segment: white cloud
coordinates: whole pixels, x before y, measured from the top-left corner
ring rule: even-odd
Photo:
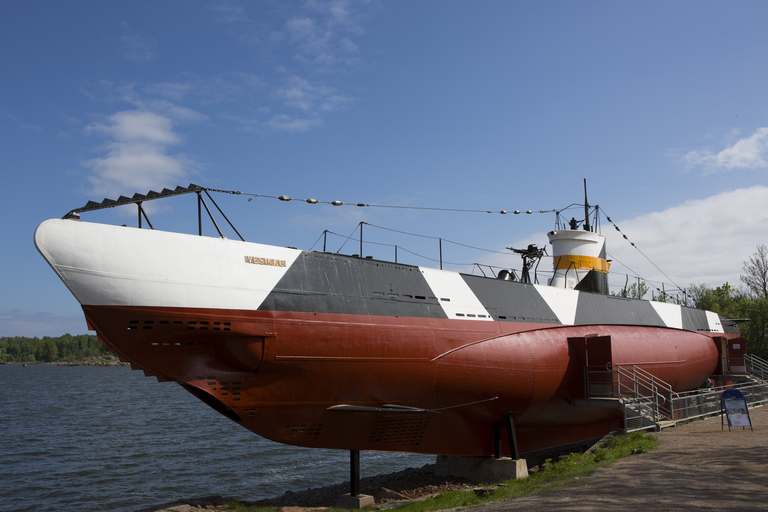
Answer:
[[[716,152],[708,148],[691,151],[683,156],[683,162],[689,167],[703,167],[710,170],[754,169],[768,167],[768,126],[757,129],[752,135],[740,139],[726,148]]]
[[[346,31],[354,35],[359,35],[363,33],[363,29],[358,20],[361,15],[353,11],[352,7],[353,3],[349,0],[334,0],[329,2],[314,0],[308,0],[306,3],[307,9],[328,17],[327,22],[328,26],[335,27],[341,27]],[[357,2],[357,6],[364,4],[366,2]]]
[[[93,182],[97,189],[108,188],[101,180],[108,175],[114,182],[119,162],[125,162],[128,157],[149,159],[175,177],[181,172],[177,169],[188,164],[181,158],[168,156],[168,147],[180,141],[157,138],[174,135],[173,123],[200,122],[213,117],[233,121],[245,129],[256,133],[277,132],[305,132],[323,126],[329,114],[347,107],[355,101],[355,97],[316,78],[318,74],[345,73],[360,63],[361,48],[352,40],[363,32],[361,22],[370,10],[366,4],[340,0],[317,2],[311,0],[303,3],[300,13],[293,9],[274,26],[267,26],[264,16],[250,16],[251,6],[225,2],[210,7],[218,21],[238,40],[263,41],[258,48],[260,52],[268,52],[277,72],[275,80],[269,83],[263,75],[239,71],[204,77],[191,73],[183,73],[172,79],[153,83],[100,81],[97,85],[103,92],[99,95],[83,91],[95,100],[129,103],[135,109],[111,117],[109,121],[90,125],[86,131],[107,136],[114,140],[106,146],[107,156],[86,163],[94,171]],[[126,57],[141,62],[154,59],[157,42],[153,39],[124,25],[123,43]],[[147,137],[153,143],[140,146],[136,140],[119,142],[120,133],[131,128],[133,122],[146,123]],[[150,123],[150,116],[137,116],[139,112],[157,114],[169,127]],[[296,61],[306,64],[306,68],[296,72]],[[216,107],[226,103],[228,111]]]
[[[236,122],[246,130],[261,133],[272,131],[287,132],[303,132],[321,127],[329,114],[348,106],[355,101],[355,97],[343,90],[345,86],[331,87],[316,79],[317,75],[346,74],[360,66],[363,52],[354,39],[364,33],[362,22],[370,15],[372,3],[344,0],[319,1],[307,0],[298,8],[277,9],[278,13],[287,13],[275,22],[266,22],[267,18],[249,5],[224,1],[209,8],[215,13],[215,18],[232,37],[258,51],[267,54],[277,75],[283,76],[269,83],[263,76],[246,73],[231,73],[207,79],[185,74],[180,80],[147,85],[140,88],[143,94],[178,103],[185,101],[207,106],[229,101],[238,109],[227,112],[220,112],[210,115]],[[135,103],[138,107],[158,111],[157,106]]]
[[[609,282],[613,292],[624,286],[629,274],[628,284],[636,283],[636,274],[654,287],[661,288],[663,282],[667,292],[676,286],[687,288],[692,284],[706,284],[713,287],[727,283],[739,287],[743,262],[756,251],[756,245],[768,243],[768,187],[756,186],[725,192],[702,199],[688,201],[660,212],[651,212],[631,219],[611,218],[620,229],[620,233],[602,217],[601,232],[606,238],[608,257],[612,262],[609,274]],[[513,247],[522,248],[532,243],[546,248],[550,256],[553,250],[544,233],[536,233],[512,243]],[[482,261],[502,267],[509,265],[520,269],[520,259],[503,256],[495,256]],[[544,283],[551,274],[552,258],[545,256],[539,267],[539,281]]]
[[[296,47],[295,60],[317,72],[326,73],[344,71],[355,68],[362,62],[358,55],[361,53],[359,46],[352,41],[352,37],[361,35],[364,31],[358,19],[365,15],[359,13],[360,9],[353,9],[353,4],[346,0],[338,0],[331,2],[308,1],[305,5],[310,15],[296,15],[285,22],[285,30],[288,42]]]
[[[654,263],[680,287],[704,283],[712,286],[719,286],[726,282],[738,287],[743,262],[754,252],[757,245],[768,242],[768,187],[755,186],[721,193],[704,199],[692,200],[660,212],[649,213],[636,218],[621,221],[613,219],[622,231]],[[623,238],[611,225],[602,228],[608,244],[608,251],[614,258],[649,280],[670,283],[668,279]],[[630,273],[620,262],[615,260],[610,272],[615,276],[612,282],[617,282],[618,273]]]
[[[352,54],[360,53],[360,49],[357,45],[347,38],[343,38],[339,40],[339,45],[342,50],[347,53]]]
[[[282,100],[284,105],[305,111],[312,110],[318,98],[325,96],[330,95],[330,90],[322,86],[315,86],[305,79],[297,76],[293,76],[288,79],[287,83],[276,91],[276,96]]]
[[[230,35],[246,46],[257,47],[265,37],[268,30],[248,16],[246,9],[239,5],[235,5],[230,3],[218,3],[208,7],[216,13],[215,19],[222,24]]]
[[[142,111],[124,111],[114,114],[109,118],[111,123],[107,125],[97,124],[91,124],[87,129],[91,131],[105,133],[113,137],[117,142],[149,142],[164,145],[179,143],[180,139],[172,130],[173,124],[170,119],[150,112]]]
[[[313,115],[307,118],[298,118],[282,114],[278,115],[261,124],[275,131],[300,132],[305,132],[322,125],[323,123],[322,119],[317,115]]]
[[[143,91],[147,94],[154,96],[160,96],[173,101],[181,101],[191,92],[193,87],[191,83],[187,82],[161,82],[159,83],[151,84],[144,87]]]
[[[242,6],[224,3],[218,3],[209,6],[209,9],[216,11],[220,20],[226,23],[246,23],[251,22]]]
[[[330,95],[325,98],[318,106],[318,110],[325,112],[332,112],[344,107],[354,101],[354,97],[350,96],[342,95]]]
[[[140,32],[131,31],[126,25],[126,30],[120,38],[123,48],[123,56],[127,59],[136,62],[151,62],[156,56],[156,51],[157,43],[155,39]]]
[[[25,123],[21,121],[14,115],[8,112],[4,111],[0,111],[0,115],[8,119],[17,123],[21,128],[35,131],[42,132],[43,131],[42,127],[28,123]]]
[[[180,106],[165,100],[150,99],[148,100],[135,100],[132,102],[138,109],[159,113],[167,117],[176,121],[189,122],[203,121],[208,119],[208,116],[189,108]]]
[[[113,198],[117,195],[167,186],[172,186],[184,181],[197,164],[182,155],[168,155],[169,147],[181,143],[182,139],[174,130],[174,123],[170,118],[148,111],[131,110],[116,113],[109,117],[105,123],[94,123],[86,126],[86,133],[100,134],[110,138],[103,147],[106,152],[106,156],[85,161],[83,165],[91,169],[92,173],[88,178],[92,186],[92,193]]]
[[[211,105],[226,102],[246,102],[263,93],[267,90],[267,84],[261,76],[244,72],[230,72],[217,75],[210,78],[205,78],[189,73],[182,74],[177,82],[171,81],[142,85],[136,84],[129,86],[123,86],[123,97],[128,101],[138,105],[139,98],[161,98],[165,101],[179,102],[186,101],[197,102],[202,105]],[[151,101],[147,99],[142,101]]]
[[[314,84],[303,78],[298,76],[291,76],[284,85],[275,91],[275,96],[282,100],[284,105],[307,112],[319,110],[328,112],[333,111],[353,101],[353,97],[336,94],[335,89],[319,84]]]
[[[286,26],[291,42],[298,43],[307,44],[310,46],[320,44],[320,38],[318,34],[319,30],[317,24],[314,20],[307,17],[295,17],[287,21]]]

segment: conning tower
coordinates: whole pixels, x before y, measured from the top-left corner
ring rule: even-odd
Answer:
[[[552,231],[547,234],[553,249],[553,265],[554,275],[549,284],[554,287],[608,294],[608,273],[610,264],[606,259],[605,237],[597,233],[588,230],[574,229],[576,222],[572,220],[571,225],[572,229]]]

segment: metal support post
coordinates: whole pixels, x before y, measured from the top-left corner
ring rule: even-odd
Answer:
[[[442,250],[442,238],[440,238],[439,241],[439,252],[440,270],[443,270]]]
[[[199,231],[199,235],[202,236],[202,228],[201,213],[200,204],[204,207],[220,237],[224,239],[224,237],[215,219],[211,213],[204,199],[200,193],[198,193],[198,209]]]
[[[505,419],[506,423],[507,431],[511,454],[512,459],[519,460],[519,454],[514,425],[514,417],[517,413],[508,413]]]
[[[515,430],[514,423],[514,417],[517,413],[508,413],[502,420],[493,424],[494,444],[494,458],[499,459],[503,458],[502,428],[506,426],[508,441],[510,449],[510,455],[512,459],[517,460],[519,459],[519,454]]]
[[[147,215],[142,206],[142,202],[137,202],[138,210],[138,218],[139,222],[138,226],[141,230],[142,226],[142,214],[150,229],[154,229],[154,228]]]
[[[360,457],[359,450],[350,450],[350,496],[354,497],[360,495]]]
[[[197,200],[198,212],[198,218],[199,236],[202,236],[202,218],[201,214],[202,208],[201,202],[202,204],[202,197],[200,192],[197,192],[198,202]]]

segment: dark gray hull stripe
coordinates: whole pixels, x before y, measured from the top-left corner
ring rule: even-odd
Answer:
[[[291,266],[262,304],[259,310],[354,315],[520,322],[550,324],[663,326],[687,330],[723,332],[720,318],[712,313],[671,304],[655,304],[647,301],[522,283],[326,253],[303,252]]]

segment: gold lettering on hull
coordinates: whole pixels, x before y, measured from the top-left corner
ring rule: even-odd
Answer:
[[[244,256],[246,263],[253,264],[270,266],[281,267],[286,267],[286,261],[277,259],[265,258],[261,257],[249,256]]]

